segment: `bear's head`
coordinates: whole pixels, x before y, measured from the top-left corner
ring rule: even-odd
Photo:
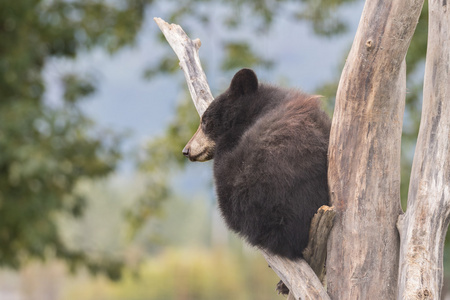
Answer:
[[[219,141],[221,142],[221,148],[231,147],[237,140],[251,121],[248,111],[250,105],[255,102],[254,99],[259,86],[256,74],[250,69],[242,69],[234,75],[229,88],[212,102],[202,116],[200,124],[196,132],[181,152],[192,161],[206,161],[214,158],[216,146]]]

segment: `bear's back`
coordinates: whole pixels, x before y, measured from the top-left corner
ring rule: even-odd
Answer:
[[[242,135],[235,148],[215,159],[214,168],[217,192],[222,213],[228,225],[254,245],[268,250],[276,254],[291,258],[301,257],[301,252],[306,246],[311,218],[320,206],[328,203],[327,166],[327,154],[329,134],[331,124],[327,115],[321,110],[318,97],[308,95],[295,90],[284,89],[268,85],[260,85],[255,101],[263,100],[264,106],[261,113]]]

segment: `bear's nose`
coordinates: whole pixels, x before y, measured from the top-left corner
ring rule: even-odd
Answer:
[[[190,148],[186,147],[182,150],[182,154],[186,157],[189,157],[189,149]]]

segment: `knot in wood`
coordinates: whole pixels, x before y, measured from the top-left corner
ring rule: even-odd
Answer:
[[[369,50],[372,48],[373,44],[373,43],[372,39],[370,39],[366,41],[365,45],[368,51]]]
[[[424,290],[419,290],[417,293],[418,300],[419,299],[429,299],[433,298],[431,296],[431,292],[427,289],[422,289]]]

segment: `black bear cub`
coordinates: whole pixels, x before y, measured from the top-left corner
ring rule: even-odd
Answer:
[[[214,158],[214,177],[220,210],[229,228],[244,238],[252,245],[266,250],[271,253],[291,259],[302,258],[302,252],[307,245],[311,219],[320,206],[329,204],[327,177],[327,153],[331,123],[329,118],[320,108],[320,102],[317,96],[311,96],[296,90],[260,83],[252,69],[243,69],[235,74],[228,89],[213,101],[202,116],[199,128],[183,150],[183,154],[193,161],[204,161]]]

